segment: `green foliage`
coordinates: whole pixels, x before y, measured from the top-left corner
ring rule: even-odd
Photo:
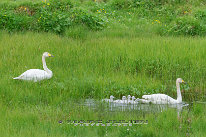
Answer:
[[[2,9],[0,15],[1,24],[0,25],[0,29],[5,29],[11,32],[14,31],[31,30],[38,31],[53,32],[59,34],[63,34],[67,28],[68,28],[72,25],[85,25],[89,27],[90,29],[95,30],[99,30],[103,29],[106,25],[107,21],[107,18],[99,15],[96,15],[92,13],[87,10],[80,9],[72,6],[74,5],[68,0],[51,0],[49,1],[44,1],[37,3],[35,3],[27,2],[15,5],[7,5],[7,6],[12,8],[8,8],[5,6],[6,4],[1,5]]]
[[[71,14],[71,18],[74,26],[76,24],[84,25],[88,26],[91,30],[100,30],[104,28],[107,22],[107,18],[100,16],[102,15],[97,15],[89,13],[86,11],[82,9],[74,8],[73,10],[72,8]]]
[[[46,32],[50,31],[60,34],[64,32],[66,28],[70,26],[71,22],[71,21],[68,14],[60,12],[56,11],[58,12],[49,12],[43,9],[43,10],[39,12],[39,16],[40,16],[37,21],[37,30],[45,31]]]
[[[112,0],[110,6],[114,8],[115,9],[119,10],[122,9],[126,9],[130,8],[132,4],[132,0]]]
[[[12,3],[0,3],[1,11],[1,20],[5,23],[1,23],[0,29],[5,29],[11,32],[16,31],[28,30],[37,31],[53,32],[59,34],[65,34],[65,30],[71,27],[74,28],[74,26],[82,26],[87,29],[96,31],[101,30],[108,28],[113,29],[115,25],[115,28],[122,29],[129,28],[128,32],[131,30],[135,31],[136,27],[138,26],[137,32],[141,34],[142,32],[146,33],[150,33],[164,35],[186,35],[193,36],[197,35],[204,36],[206,32],[205,20],[205,10],[200,7],[200,3],[205,4],[204,1],[188,1],[188,2],[177,0],[170,1],[158,0],[120,0],[98,1],[90,1],[50,0],[36,1],[32,2],[28,0]],[[5,11],[9,14],[9,19],[5,19],[3,15]],[[156,19],[159,22],[155,22]]]
[[[0,29],[4,29],[10,31],[20,31],[29,30],[31,26],[27,25],[31,23],[31,17],[22,15],[17,15],[10,11],[2,10],[0,12]]]
[[[189,35],[193,36],[198,35],[205,35],[206,33],[206,28],[205,24],[196,18],[192,16],[183,16],[185,17],[181,17],[177,19],[175,23],[169,26],[168,33],[183,35]]]

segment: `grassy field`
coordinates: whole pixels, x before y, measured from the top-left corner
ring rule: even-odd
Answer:
[[[0,52],[1,60],[1,79],[0,83],[1,117],[1,124],[2,136],[102,136],[141,136],[162,136],[166,135],[171,136],[183,136],[188,134],[201,136],[205,134],[205,105],[201,105],[197,104],[191,111],[182,111],[182,120],[177,119],[176,110],[172,109],[157,115],[149,114],[145,116],[137,112],[129,113],[115,113],[112,115],[108,112],[94,112],[84,107],[79,107],[69,100],[92,98],[101,99],[113,95],[119,98],[123,95],[130,94],[140,98],[142,94],[161,93],[165,93],[176,98],[175,81],[177,77],[181,77],[190,84],[182,86],[183,94],[183,101],[189,102],[193,101],[204,101],[205,85],[205,66],[204,62],[205,58],[205,46],[206,41],[202,38],[178,37],[162,37],[158,36],[144,37],[111,36],[110,33],[104,34],[106,32],[88,32],[88,35],[82,39],[74,39],[60,36],[48,33],[39,33],[9,34],[5,32],[1,32]],[[83,127],[79,128],[71,125],[57,123],[61,119],[66,120],[69,114],[72,119],[101,119],[105,120],[112,119],[118,120],[125,119],[148,119],[149,125],[136,126],[129,127]],[[44,51],[48,51],[56,57],[54,58],[47,58],[47,66],[52,70],[54,75],[51,80],[34,83],[14,80],[12,78],[19,75],[28,69],[35,68],[42,68],[41,56]],[[193,121],[188,123],[188,119]]]
[[[72,8],[65,11],[60,10],[63,0],[57,5],[51,5],[54,3],[36,0],[2,0],[0,4],[1,9],[0,16],[0,99],[0,136],[85,136],[123,136],[132,137],[136,136],[140,137],[167,136],[204,136],[206,133],[206,107],[204,103],[206,100],[206,62],[206,42],[205,37],[199,36],[205,34],[204,22],[205,14],[204,9],[205,1],[194,1],[180,2],[175,0],[174,3],[159,1],[160,2],[152,1],[149,3],[145,0],[141,3],[130,0],[109,0],[104,2],[100,0],[95,1],[71,1],[73,6]],[[99,100],[113,95],[118,98],[129,94],[141,98],[143,94],[164,93],[176,99],[177,94],[176,91],[175,80],[180,77],[189,84],[181,86],[183,101],[189,103],[189,107],[181,111],[179,119],[176,110],[171,108],[162,112],[151,113],[147,113],[136,110],[125,112],[113,112],[107,110],[105,104],[100,104],[99,109],[93,110],[86,106],[80,106],[77,102],[87,99],[94,99]],[[148,120],[148,124],[144,125],[134,125],[131,127],[90,127],[77,127],[65,123],[67,119],[88,120],[129,120],[133,119]],[[45,50],[56,57],[46,59],[48,68],[53,71],[53,77],[49,80],[42,81],[38,83],[14,80],[12,78],[18,76],[28,69],[43,69],[41,59],[42,55]],[[70,24],[62,25],[60,30],[52,28],[57,24],[65,23],[64,16],[71,19]],[[25,21],[32,19],[32,25]],[[55,9],[58,14],[51,14]],[[32,11],[36,11],[34,15],[29,14]],[[41,16],[43,22],[38,23]],[[59,123],[60,120],[64,120],[62,124]],[[37,4],[36,10],[33,4]],[[28,23],[29,27],[23,27]],[[80,6],[82,10],[77,10]],[[51,19],[50,24],[46,24]],[[7,7],[8,10],[3,9]],[[41,8],[46,5],[47,7]]]
[[[22,98],[33,98],[34,94],[38,98],[42,94],[48,97],[46,102],[51,102],[56,103],[69,97],[76,98],[81,98],[90,97],[97,98],[108,97],[112,94],[116,96],[121,96],[125,94],[131,94],[140,97],[142,94],[155,93],[159,92],[168,94],[172,96],[176,96],[175,79],[180,77],[187,81],[189,85],[183,85],[182,88],[186,94],[191,93],[195,95],[188,98],[182,98],[186,101],[204,98],[205,88],[205,58],[205,46],[206,42],[204,38],[174,37],[162,37],[158,36],[148,37],[115,37],[104,35],[106,36],[98,37],[95,32],[88,35],[84,40],[78,39],[72,39],[65,37],[60,37],[56,35],[47,33],[47,34],[28,33],[26,34],[12,34],[2,33],[1,36],[1,73],[2,77],[1,82],[1,91],[5,94],[9,94],[18,95],[22,100],[32,104],[40,101],[34,99],[26,101]],[[55,58],[49,58],[46,60],[49,68],[53,71],[54,75],[51,80],[38,83],[31,83],[12,80],[12,78],[19,75],[28,69],[35,68],[42,68],[41,56],[46,50],[55,56]],[[54,96],[57,102],[53,100]]]

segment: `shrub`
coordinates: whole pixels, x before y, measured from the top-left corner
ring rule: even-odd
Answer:
[[[43,1],[36,3],[29,2],[23,3],[19,5],[9,5],[10,8],[6,8],[6,4],[0,5],[2,8],[0,15],[0,29],[5,29],[11,32],[14,31],[30,30],[50,32],[54,32],[58,34],[62,34],[65,32],[66,28],[70,27],[72,25],[82,25],[82,24],[87,26],[91,29],[94,30],[98,30],[102,29],[106,26],[107,18],[100,15],[96,15],[90,11],[81,9],[73,8],[73,4],[68,0],[52,0],[48,1]]]
[[[182,17],[177,18],[175,22],[174,23],[170,25],[168,32],[169,33],[179,34],[188,35],[194,36],[195,35],[202,35],[206,33],[206,26],[200,22],[202,21],[192,16],[184,16]]]
[[[10,31],[8,32],[17,31],[29,30],[30,28],[29,23],[30,25],[31,19],[31,17],[27,16],[19,15],[15,14],[11,11],[1,10],[0,13],[0,29],[4,29]]]
[[[90,29],[95,30],[99,30],[103,29],[106,25],[107,21],[107,18],[100,15],[96,15],[85,11],[86,10],[80,9],[75,8],[75,10],[74,8],[71,12],[71,17],[73,25],[74,24],[82,24],[88,26]]]
[[[60,34],[64,32],[67,26],[68,27],[71,23],[71,21],[68,14],[62,12],[56,11],[58,12],[51,12],[46,10],[42,10],[39,14],[40,15],[37,21],[37,30],[41,30],[42,32],[42,30],[46,32],[50,31]]]

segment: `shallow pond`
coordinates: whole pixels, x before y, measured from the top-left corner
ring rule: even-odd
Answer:
[[[180,104],[167,105],[151,104],[140,104],[142,103],[136,104],[127,104],[113,103],[103,102],[99,100],[91,99],[85,99],[87,100],[82,100],[75,103],[77,105],[81,107],[87,107],[89,110],[94,111],[101,111],[105,113],[105,112],[114,113],[120,113],[135,112],[141,114],[157,113],[161,112],[170,108],[175,109],[179,112],[183,110],[189,110],[192,105],[193,104],[189,105],[188,103],[184,102]]]

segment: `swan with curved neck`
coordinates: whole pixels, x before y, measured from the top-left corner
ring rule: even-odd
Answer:
[[[174,99],[167,95],[163,94],[159,94],[145,95],[142,96],[143,99],[139,99],[140,102],[142,103],[146,103],[161,104],[177,104],[182,103],[182,98],[180,88],[180,83],[185,83],[183,79],[182,81],[182,78],[177,78],[176,82],[177,92],[177,99]]]
[[[33,81],[35,82],[40,81],[45,79],[49,79],[51,78],[53,74],[51,70],[48,69],[46,63],[45,58],[48,57],[54,57],[54,56],[47,52],[44,52],[42,56],[42,61],[44,70],[36,69],[30,69],[26,71],[19,76],[12,79],[17,79],[24,80]]]

